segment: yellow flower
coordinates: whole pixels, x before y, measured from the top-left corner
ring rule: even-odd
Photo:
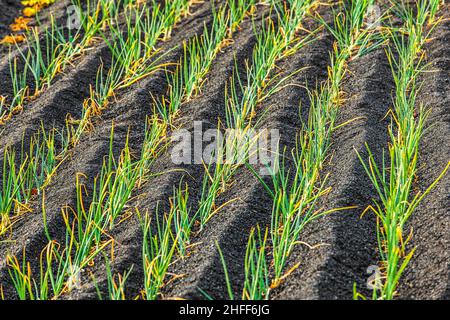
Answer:
[[[20,2],[26,7],[32,7],[39,4],[40,0],[24,0]]]
[[[32,7],[37,6],[42,7],[47,6],[53,3],[54,3],[55,0],[24,0],[20,2],[26,7]]]
[[[27,24],[33,20],[29,18],[25,18],[22,16],[18,16],[20,17],[15,18],[15,23],[23,23]]]
[[[7,35],[9,36],[5,36],[0,42],[0,44],[13,44],[17,43],[22,42],[26,39],[25,38],[23,35]]]
[[[27,7],[23,9],[23,15],[27,17],[30,17],[35,16],[38,11],[39,11],[39,7],[35,6],[36,7]]]
[[[10,29],[15,32],[21,31],[24,30],[28,30],[28,23],[31,22],[31,19],[20,16],[21,17],[16,18],[13,24],[10,25]]]

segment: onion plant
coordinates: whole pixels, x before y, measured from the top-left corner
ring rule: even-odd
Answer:
[[[169,213],[165,214],[161,217],[157,209],[154,216],[155,226],[156,227],[152,228],[151,219],[146,216],[143,225],[144,236],[142,254],[143,258],[144,280],[144,286],[143,295],[146,300],[155,300],[158,296],[162,287],[165,283],[168,269],[173,261],[173,256],[176,251],[179,238],[173,233],[173,225],[175,214],[174,207],[172,207]],[[152,229],[156,229],[153,233]]]
[[[0,96],[0,119],[3,119],[5,115],[7,112],[6,97],[2,96]],[[0,121],[0,125],[4,124],[2,123],[4,122]]]
[[[308,0],[291,0],[286,2],[271,1],[272,7],[276,11],[277,23],[270,17],[264,20],[260,29],[254,27],[255,31],[256,43],[253,50],[251,64],[248,64],[246,70],[246,80],[245,84],[239,76],[239,70],[235,70],[236,77],[231,77],[230,89],[226,93],[226,123],[229,128],[243,129],[250,124],[256,113],[255,112],[256,106],[269,96],[276,92],[287,78],[279,79],[278,75],[270,79],[271,73],[275,68],[277,62],[293,53],[297,50],[305,45],[311,40],[310,35],[300,39],[295,34],[301,26],[301,22],[311,9],[318,4],[316,1]]]
[[[0,186],[0,212],[1,216],[0,229],[0,236],[5,234],[11,228],[13,223],[24,213],[30,211],[28,205],[31,199],[38,194],[40,189],[47,184],[52,174],[56,168],[56,157],[57,151],[55,145],[55,136],[56,132],[53,130],[46,133],[43,130],[32,136],[27,150],[23,145],[20,157],[17,157],[15,152],[9,147],[5,148],[3,160],[2,183]]]
[[[268,295],[268,289],[270,285],[269,270],[269,266],[267,262],[266,249],[269,232],[267,228],[263,234],[258,225],[256,228],[252,229],[250,233],[245,256],[244,275],[244,286],[242,294],[242,300],[264,300]]]
[[[371,299],[392,300],[397,294],[397,288],[402,275],[413,256],[415,249],[409,247],[412,237],[412,232],[406,232],[405,228],[408,220],[419,203],[431,190],[444,175],[450,166],[450,161],[438,178],[422,193],[418,192],[414,194],[413,189],[414,180],[417,175],[417,163],[420,141],[423,134],[425,122],[429,112],[423,105],[419,105],[416,101],[420,86],[417,79],[427,66],[424,62],[425,54],[422,47],[429,39],[430,34],[436,25],[435,16],[440,1],[436,0],[427,1],[419,0],[412,7],[404,3],[395,2],[393,10],[403,21],[403,25],[399,28],[391,27],[386,34],[386,38],[392,42],[387,51],[387,56],[391,66],[395,87],[393,99],[393,107],[390,113],[391,117],[391,122],[388,128],[391,141],[389,145],[387,155],[384,151],[379,165],[367,144],[368,159],[364,160],[359,153],[358,156],[379,197],[366,211],[373,211],[377,218],[377,239],[381,258],[380,267],[382,273],[380,286],[375,286]],[[366,298],[355,291],[354,298]]]
[[[243,153],[241,160],[243,162],[247,161],[249,157],[248,150],[253,149],[250,147],[256,143],[255,139],[243,141],[242,136],[240,141],[235,135],[231,139],[224,141],[218,141],[215,152],[216,153],[212,155],[216,161],[212,161],[205,168],[205,172],[202,185],[201,197],[197,211],[194,216],[199,222],[200,226],[200,230],[202,230],[208,221],[219,211],[226,205],[233,200],[231,200],[219,206],[216,205],[216,200],[227,188],[230,180],[235,174],[242,163],[238,162],[235,153],[230,157],[226,158],[226,152],[227,148],[234,148],[239,145],[240,149]]]
[[[196,220],[192,219],[190,207],[188,205],[188,200],[189,192],[187,183],[185,189],[182,189],[182,182],[180,182],[180,186],[174,190],[174,194],[171,203],[172,210],[174,213],[174,218],[173,222],[174,226],[174,231],[178,238],[177,244],[178,244],[177,250],[180,257],[185,257],[187,253],[187,248],[190,244],[190,240],[194,222]]]
[[[108,261],[106,264],[107,276],[109,300],[126,300],[125,291],[125,284],[133,269],[132,267],[128,270],[122,274],[118,273],[119,274],[112,274],[110,264]]]
[[[107,298],[110,300],[126,300],[125,290],[125,286],[128,279],[133,270],[133,266],[130,267],[130,269],[121,274],[122,273],[113,274],[111,266],[111,262],[105,254],[105,261],[106,275],[108,295]],[[104,299],[95,279],[93,277],[94,284],[96,288],[97,294],[99,299],[102,300]]]
[[[25,170],[25,164],[24,164],[18,168],[16,167],[15,158],[16,158],[15,153],[7,150],[5,150],[3,161],[3,171],[2,186],[0,194],[0,235],[4,234],[10,228],[11,224],[11,213],[15,204],[15,198],[19,195],[23,181],[22,179],[23,173]]]

